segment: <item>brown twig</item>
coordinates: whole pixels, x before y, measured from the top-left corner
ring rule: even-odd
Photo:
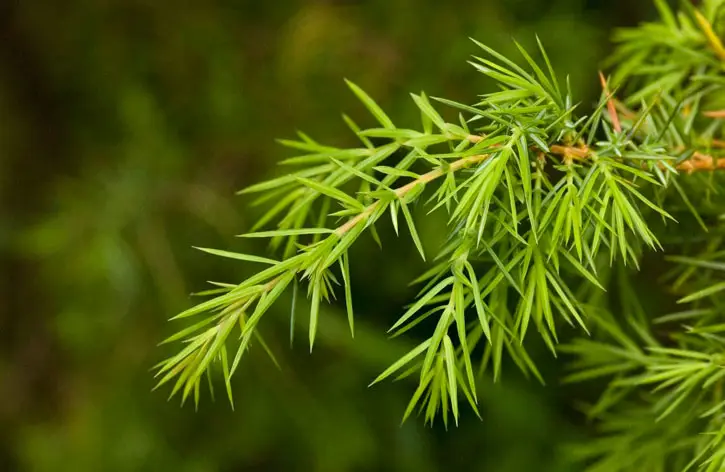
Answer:
[[[444,175],[449,171],[454,172],[475,163],[480,162],[488,158],[490,154],[480,154],[466,157],[453,162],[448,167],[447,171],[441,168],[432,170],[405,185],[394,190],[396,197],[401,198],[419,185],[428,183]],[[367,207],[359,214],[351,218],[344,224],[335,230],[336,235],[341,236],[348,232],[363,220],[372,214],[378,207],[382,201],[378,200]]]
[[[703,115],[710,118],[718,119],[725,118],[725,110],[712,110],[714,111],[709,111],[703,112]]]
[[[579,147],[556,145],[552,145],[550,148],[552,154],[555,154],[563,157],[566,164],[571,164],[575,160],[583,160],[588,158],[591,156],[591,152],[589,148],[585,145]]]
[[[399,198],[403,197],[419,185],[426,184],[444,175],[449,171],[453,172],[485,160],[491,154],[482,154],[465,157],[454,162],[449,165],[447,170],[440,168],[432,170],[412,181],[394,190],[395,195]],[[692,157],[677,165],[676,168],[689,174],[696,171],[712,171],[718,169],[725,169],[725,158],[716,159],[713,157],[696,151]],[[555,144],[550,147],[551,154],[561,156],[566,164],[570,164],[575,160],[586,160],[592,156],[592,152],[586,145],[576,146],[561,145]],[[345,234],[373,213],[382,202],[378,200],[368,206],[359,214],[351,218],[335,230],[336,235],[341,236]],[[484,137],[477,135],[469,135],[465,138],[474,144],[482,141]],[[725,142],[713,140],[713,146],[716,142],[725,146]]]
[[[610,94],[606,79],[601,71],[599,71],[599,76],[600,80],[604,93],[608,96],[607,103],[608,112],[614,128],[617,133],[621,133],[622,130],[621,125],[613,99],[613,95]]]
[[[697,171],[712,171],[718,169],[725,169],[725,158],[721,158],[717,159],[712,156],[704,154],[699,152],[695,152],[692,157],[677,165],[677,169],[689,173],[687,174]]]

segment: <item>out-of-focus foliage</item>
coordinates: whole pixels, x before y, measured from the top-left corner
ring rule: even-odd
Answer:
[[[199,414],[154,391],[150,367],[160,359],[156,342],[169,333],[166,318],[191,304],[188,293],[209,278],[241,279],[238,267],[190,249],[190,242],[222,248],[257,217],[260,211],[232,198],[234,191],[261,179],[283,154],[273,139],[292,135],[296,127],[344,146],[354,139],[338,118],[340,109],[359,115],[360,108],[341,80],[349,76],[382,103],[396,122],[412,123],[419,115],[408,103],[408,92],[425,91],[463,101],[492,87],[464,63],[472,49],[467,37],[475,37],[505,53],[513,52],[512,35],[530,49],[538,32],[559,72],[568,73],[577,96],[594,100],[599,93],[595,72],[608,47],[608,32],[614,25],[628,25],[651,13],[650,2],[561,0],[475,2],[397,1],[163,2],[77,0],[70,2],[7,2],[0,7],[0,233],[3,281],[0,323],[0,470],[190,470],[434,470],[476,468],[490,470],[567,470],[557,447],[585,427],[561,393],[525,382],[511,370],[500,385],[479,387],[481,422],[471,417],[447,434],[412,422],[400,428],[396,422],[411,393],[407,385],[365,388],[378,371],[412,347],[403,340],[389,341],[381,334],[412,294],[403,287],[421,268],[413,248],[387,238],[386,250],[412,262],[379,269],[386,256],[368,239],[355,257],[368,263],[354,265],[356,334],[350,341],[342,305],[323,312],[314,355],[301,343],[288,351],[287,313],[270,313],[278,328],[264,332],[281,365],[280,371],[260,353],[240,367],[235,398],[246,406],[231,414],[218,384],[216,403],[205,401]],[[258,253],[264,248],[255,241],[238,240],[232,249]],[[433,225],[418,230],[434,239],[444,232]]]

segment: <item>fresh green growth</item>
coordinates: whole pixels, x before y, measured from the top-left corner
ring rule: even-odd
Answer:
[[[280,143],[300,153],[281,162],[285,174],[240,191],[270,206],[246,238],[268,238],[276,259],[209,249],[202,251],[259,265],[262,270],[238,284],[219,284],[203,294],[213,297],[173,318],[190,322],[164,342],[184,342],[179,353],[156,366],[160,385],[171,383],[171,393],[199,400],[202,377],[218,365],[232,401],[231,378],[249,348],[256,343],[269,352],[258,330],[267,312],[285,291],[293,292],[292,323],[304,293],[309,301],[309,348],[314,346],[320,306],[338,296],[344,297],[352,336],[354,331],[349,250],[365,232],[381,243],[375,225],[388,224],[408,238],[431,267],[413,282],[420,289],[417,296],[388,331],[397,337],[424,321],[434,327],[419,345],[382,372],[372,384],[388,379],[414,379],[413,393],[403,418],[419,413],[428,422],[458,420],[464,403],[478,415],[476,378],[486,370],[497,380],[507,357],[526,375],[544,381],[526,347],[536,337],[554,354],[575,355],[569,382],[607,378],[601,398],[585,412],[601,424],[602,436],[573,451],[596,470],[670,470],[671,465],[717,471],[725,466],[723,295],[725,291],[725,216],[723,139],[725,50],[718,36],[724,0],[708,1],[701,11],[686,5],[676,15],[663,0],[657,1],[662,21],[618,32],[610,80],[603,79],[600,101],[588,113],[574,99],[566,81],[556,75],[541,43],[535,52],[517,45],[522,57],[516,62],[475,41],[481,52],[470,63],[499,86],[471,105],[414,93],[411,99],[422,115],[420,129],[400,128],[360,86],[347,82],[377,123],[363,130],[350,117],[343,117],[361,146],[347,149],[321,144],[305,135]],[[636,273],[654,253],[667,252],[665,295],[682,292],[682,311],[662,316],[645,310],[639,298]],[[423,211],[446,213],[449,237],[437,254],[426,254],[416,225]]]

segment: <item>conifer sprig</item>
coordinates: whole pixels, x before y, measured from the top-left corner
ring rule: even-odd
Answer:
[[[598,300],[589,300],[602,315],[595,318],[594,339],[577,339],[561,349],[577,357],[569,381],[583,381],[599,378],[608,379],[608,385],[597,402],[585,409],[597,421],[602,433],[600,438],[578,446],[574,451],[591,466],[589,470],[614,471],[645,470],[721,470],[725,465],[725,415],[722,386],[725,370],[722,330],[723,298],[725,272],[723,238],[725,208],[721,194],[725,184],[721,170],[724,164],[722,143],[723,69],[724,57],[719,27],[724,1],[706,2],[701,12],[683,2],[683,9],[676,14],[662,1],[656,1],[663,20],[617,33],[620,44],[611,61],[616,67],[613,77],[623,98],[615,104],[624,125],[639,121],[644,112],[650,112],[637,131],[644,141],[656,136],[676,160],[670,163],[682,174],[659,175],[660,167],[648,166],[662,183],[655,193],[655,200],[684,224],[658,231],[669,255],[666,259],[672,268],[658,284],[676,297],[683,309],[662,315],[646,312],[637,289],[626,288],[633,282],[631,275],[620,269],[606,285],[620,286],[619,308],[610,307]]]
[[[474,68],[497,82],[498,89],[470,105],[414,93],[411,98],[421,114],[420,129],[399,127],[360,86],[347,84],[378,124],[363,129],[347,116],[342,116],[361,145],[347,149],[321,144],[301,132],[297,140],[280,140],[281,144],[302,153],[281,162],[287,173],[240,191],[269,207],[246,238],[268,238],[274,258],[210,249],[201,250],[220,256],[266,266],[239,284],[219,284],[204,294],[214,297],[174,317],[191,323],[165,341],[185,343],[179,353],[156,366],[160,385],[173,381],[172,395],[199,398],[201,378],[218,364],[232,402],[231,377],[254,342],[269,352],[258,330],[268,311],[286,290],[293,292],[292,323],[296,312],[298,287],[305,287],[309,303],[309,347],[314,345],[321,305],[342,292],[352,335],[354,331],[349,250],[366,230],[382,246],[376,225],[391,224],[397,234],[406,233],[424,260],[429,260],[417,229],[422,207],[447,214],[448,238],[415,282],[420,292],[389,330],[392,336],[411,335],[427,319],[434,327],[415,348],[384,370],[372,383],[391,378],[416,380],[405,418],[417,411],[431,424],[437,417],[458,422],[463,400],[477,413],[477,376],[488,369],[499,380],[504,358],[509,356],[525,375],[545,381],[527,350],[529,337],[538,336],[556,357],[561,351],[576,357],[570,382],[605,377],[612,381],[588,414],[601,422],[605,437],[577,450],[580,457],[593,462],[595,470],[655,470],[661,464],[697,465],[717,471],[725,459],[722,381],[725,376],[721,319],[724,259],[725,208],[721,194],[725,165],[723,49],[717,26],[723,0],[711,0],[702,11],[686,6],[676,15],[663,0],[655,0],[663,20],[618,32],[611,78],[600,75],[602,93],[596,106],[586,115],[576,103],[567,81],[558,78],[540,41],[535,58],[517,43],[522,59],[517,62],[474,40],[483,53],[470,61]],[[665,250],[684,255],[670,260],[677,269],[667,279],[673,291],[694,287],[681,301],[694,307],[655,319],[645,311],[629,280],[647,252]],[[681,229],[677,221],[694,221],[706,232]],[[609,305],[612,296],[619,297],[621,309]],[[445,119],[456,111],[456,122]]]

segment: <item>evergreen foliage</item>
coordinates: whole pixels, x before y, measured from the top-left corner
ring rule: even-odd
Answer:
[[[389,330],[396,337],[422,324],[432,327],[419,345],[386,369],[374,380],[413,379],[412,396],[403,418],[419,413],[427,423],[458,421],[464,403],[478,415],[476,379],[484,370],[499,380],[505,359],[511,359],[524,374],[545,382],[526,346],[538,339],[573,368],[569,382],[600,381],[602,396],[583,410],[601,429],[601,437],[573,448],[572,453],[596,470],[720,470],[725,467],[725,360],[724,356],[725,230],[724,48],[720,37],[725,0],[710,0],[699,10],[686,3],[675,13],[664,0],[655,0],[662,20],[616,32],[617,49],[607,65],[611,77],[600,74],[603,94],[589,112],[573,97],[567,80],[557,76],[540,41],[537,52],[519,48],[522,57],[517,62],[474,40],[481,53],[470,64],[497,83],[498,91],[483,95],[471,105],[419,93],[411,96],[422,117],[419,129],[399,128],[367,93],[349,80],[348,85],[377,123],[366,129],[343,117],[361,144],[353,149],[324,145],[300,132],[298,139],[279,141],[299,154],[280,162],[286,173],[240,191],[268,209],[245,238],[268,238],[274,258],[203,248],[205,252],[261,266],[260,272],[237,284],[219,283],[199,295],[212,297],[172,318],[186,324],[164,342],[183,342],[177,354],[157,365],[158,386],[171,383],[171,394],[199,401],[200,387],[212,370],[220,369],[232,404],[231,378],[249,348],[258,345],[270,353],[259,331],[267,311],[285,291],[292,291],[291,324],[298,318],[302,299],[309,299],[309,348],[314,346],[320,304],[344,298],[351,335],[355,334],[348,250],[367,232],[382,246],[376,227],[387,223],[414,245],[431,267],[412,282],[420,291]],[[426,254],[417,227],[423,212],[445,212],[449,236],[436,255]],[[659,306],[645,306],[642,291],[655,291]],[[661,312],[672,298],[681,307],[674,312]],[[454,110],[457,120],[445,120]]]

